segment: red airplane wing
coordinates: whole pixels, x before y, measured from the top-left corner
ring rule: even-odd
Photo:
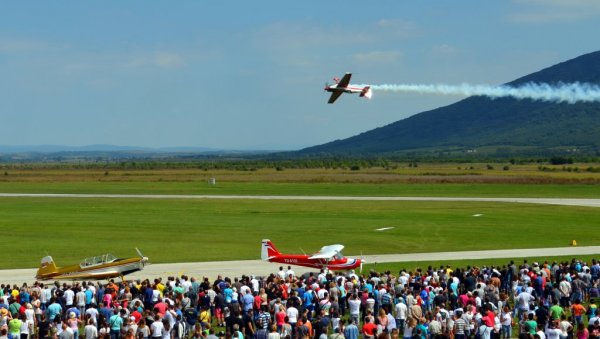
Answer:
[[[343,77],[339,82],[337,85],[337,88],[344,88],[348,86],[351,78],[352,73],[346,73]]]
[[[329,104],[333,104],[339,97],[339,96],[344,93],[340,91],[336,92],[332,92],[331,96],[330,97],[328,102]]]

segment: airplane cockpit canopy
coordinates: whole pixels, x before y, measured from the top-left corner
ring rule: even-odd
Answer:
[[[90,257],[83,259],[80,263],[80,267],[82,268],[99,265],[109,263],[115,261],[117,258],[113,255],[109,253],[101,255],[98,256]]]

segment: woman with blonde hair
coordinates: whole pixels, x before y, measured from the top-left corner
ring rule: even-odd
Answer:
[[[411,339],[413,336],[417,323],[416,319],[412,318],[407,319],[406,323],[404,328],[403,339]]]
[[[279,333],[278,330],[277,324],[273,324],[272,326],[271,324],[271,331],[268,335],[267,339],[279,339],[281,338]]]
[[[378,321],[377,329],[377,333],[379,334],[387,331],[388,319],[385,309],[381,308],[377,317]]]

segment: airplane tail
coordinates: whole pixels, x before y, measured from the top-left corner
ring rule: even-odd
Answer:
[[[36,276],[37,279],[41,279],[43,278],[51,275],[58,272],[58,269],[51,256],[46,256],[41,259],[41,263],[40,266],[37,271]]]
[[[368,99],[371,99],[372,97],[372,91],[370,87],[371,86],[366,86],[362,91],[360,94],[360,97],[364,97]]]
[[[280,253],[269,239],[264,239],[262,240],[261,251],[261,259],[266,261],[275,256],[280,254]]]

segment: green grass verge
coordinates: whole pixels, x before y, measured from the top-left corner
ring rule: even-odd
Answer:
[[[0,268],[37,267],[42,256],[50,253],[59,265],[75,262],[84,257],[109,252],[122,257],[135,256],[134,247],[139,247],[154,263],[252,259],[259,258],[260,239],[271,238],[282,252],[298,252],[301,247],[308,252],[317,250],[325,244],[344,243],[347,255],[368,254],[426,252],[568,246],[570,239],[576,239],[580,245],[598,245],[600,241],[597,230],[600,223],[600,214],[595,208],[502,203],[347,201],[274,201],[254,200],[170,199],[148,200],[140,199],[0,198],[0,226],[3,231],[3,249],[9,259],[0,262]],[[395,227],[385,232],[374,231],[383,227]]]

